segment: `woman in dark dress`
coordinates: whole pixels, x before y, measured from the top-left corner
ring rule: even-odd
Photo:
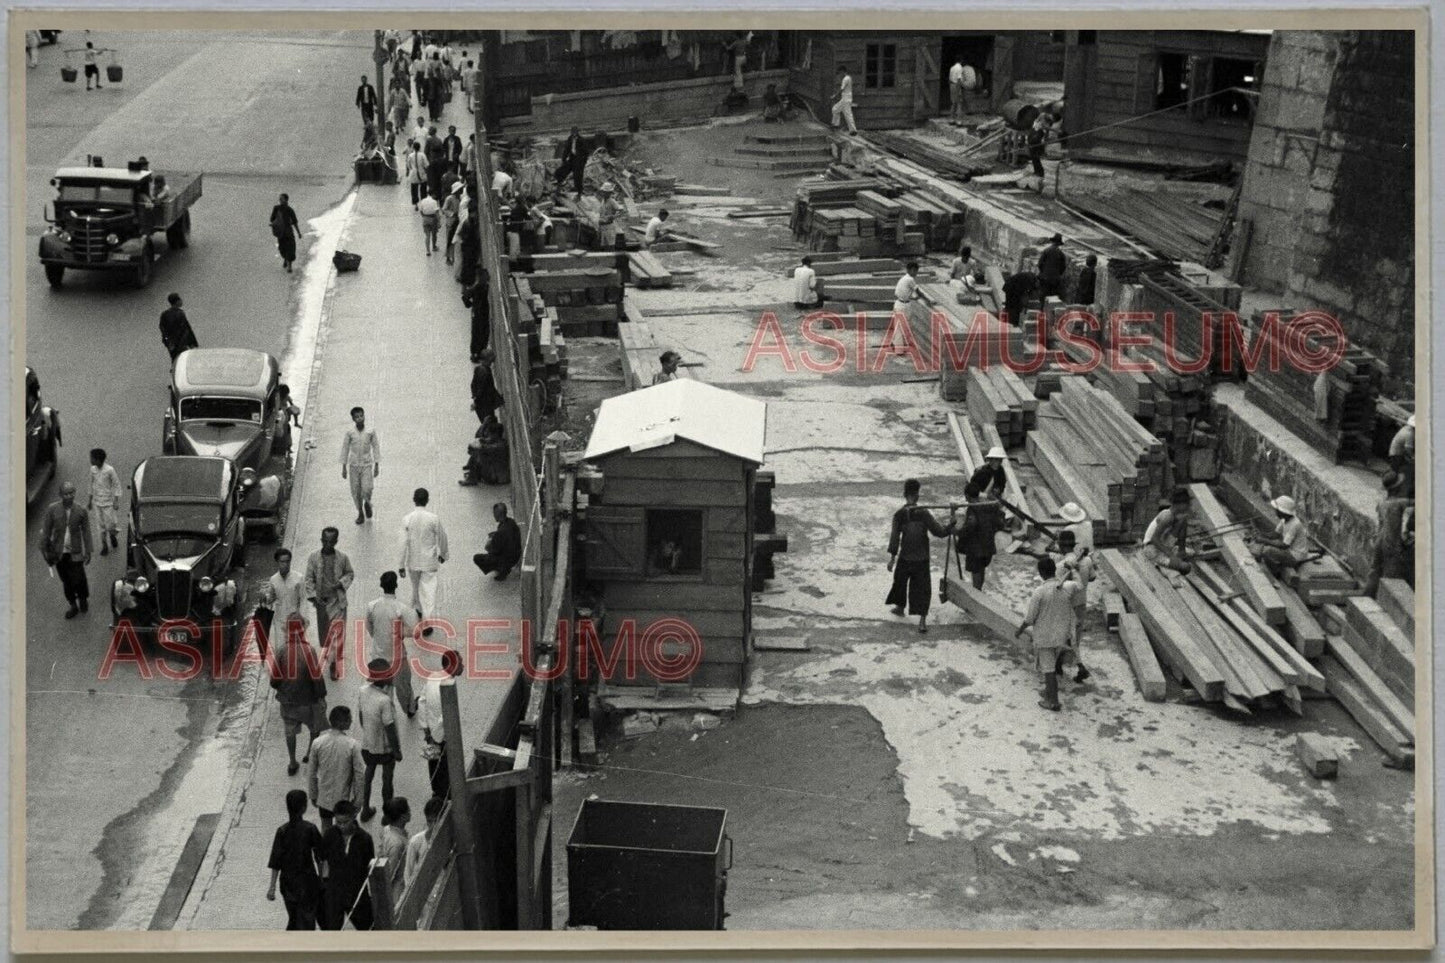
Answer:
[[[270,218],[270,224],[273,235],[277,238],[278,251],[283,261],[283,267],[288,273],[292,271],[292,265],[296,257],[296,241],[301,235],[296,212],[289,206],[289,195],[281,194],[278,204],[273,207]]]
[[[969,502],[961,529],[956,540],[956,550],[964,559],[964,569],[969,573],[974,588],[982,590],[987,569],[996,552],[995,534],[1004,527],[1001,506],[996,502],[984,500],[982,487],[972,480],[965,490],[965,500]]]

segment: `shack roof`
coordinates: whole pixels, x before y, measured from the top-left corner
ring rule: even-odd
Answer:
[[[661,447],[682,439],[758,465],[763,462],[767,404],[762,401],[691,379],[679,379],[604,400],[584,456],[589,461],[626,449],[634,452]]]

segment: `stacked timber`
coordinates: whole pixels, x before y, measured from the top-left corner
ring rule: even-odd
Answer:
[[[1098,552],[1100,563],[1133,614],[1138,617],[1158,657],[1179,681],[1189,683],[1204,701],[1219,702],[1242,714],[1282,704],[1296,713],[1303,713],[1301,686],[1325,692],[1326,678],[1225,586],[1218,571],[1201,564],[1187,576],[1158,568],[1142,555],[1107,549]],[[1139,678],[1141,688],[1154,686],[1147,660],[1131,653],[1131,664],[1142,663],[1145,671]]]
[[[1415,680],[1414,643],[1374,600],[1360,597],[1350,599],[1341,618],[1337,612],[1330,621],[1342,632],[1326,636],[1326,655],[1319,660],[1330,691],[1365,730],[1397,764],[1413,766],[1415,734]]]
[[[514,330],[518,357],[527,359],[526,384],[545,384],[548,398],[560,398],[562,387],[568,368],[568,352],[565,335],[557,315],[557,309],[546,304],[542,297],[532,291],[527,277],[513,273],[509,275],[504,290],[507,297],[512,303],[512,317],[516,319]]]
[[[1136,238],[1153,251],[1180,260],[1203,261],[1208,255],[1224,216],[1224,210],[1206,207],[1193,199],[1163,192],[1120,188],[1106,195],[1068,195],[1065,200],[1091,217],[1110,224]]]
[[[1002,446],[1009,449],[1024,445],[1026,431],[1036,426],[1038,402],[1033,393],[1013,371],[1004,366],[990,365],[966,369],[967,379],[966,407],[975,424],[982,426],[991,426],[996,432]]]
[[[1035,349],[1034,327],[1007,325],[979,305],[960,304],[956,289],[947,283],[923,283],[918,288],[924,310],[915,313],[914,322],[926,327],[917,335],[926,339],[919,343],[927,351],[929,345],[936,352],[941,371],[940,390],[944,400],[961,401],[967,399],[969,372],[974,367],[1006,368],[1027,365]]]
[[[895,256],[919,256],[927,250],[951,250],[962,237],[964,209],[954,202],[914,190],[887,178],[838,178],[799,185],[790,222],[794,237],[813,251],[851,251],[865,257]]]
[[[879,131],[870,131],[863,136],[870,142],[892,153],[936,171],[941,175],[953,177],[966,181],[976,175],[991,173],[993,166],[987,159],[972,159],[955,152],[943,150],[932,145],[904,134]]]
[[[629,254],[629,271],[632,282],[639,288],[670,288],[672,284],[672,274],[651,252],[640,250]]]
[[[1175,273],[1157,272],[1143,276],[1140,281],[1143,290],[1141,309],[1155,317],[1154,329],[1170,339],[1178,355],[1207,360],[1206,372],[1216,376],[1224,373],[1222,364],[1229,325],[1237,325],[1237,313]],[[1172,329],[1166,328],[1164,318],[1173,317]]]
[[[1164,445],[1127,414],[1113,397],[1076,376],[1060,378],[1060,390],[1038,405],[1036,429],[1027,433],[1027,450],[1034,466],[1059,502],[1072,501],[1080,505],[1094,522],[1096,544],[1138,540],[1153,517],[1164,494],[1167,457]]]
[[[1246,387],[1246,398],[1335,461],[1368,460],[1372,451],[1378,386],[1389,373],[1385,365],[1373,355],[1350,343],[1336,365],[1323,375],[1306,371],[1291,362],[1286,346],[1287,326],[1296,313],[1288,309],[1258,312],[1253,319],[1252,336],[1263,341],[1263,359],[1250,375]],[[1312,354],[1336,347],[1335,340],[1343,335],[1317,333],[1306,340],[1306,350]],[[1266,324],[1266,316],[1277,315],[1278,324]],[[1277,365],[1268,363],[1273,354],[1281,360]],[[1322,419],[1317,413],[1322,401],[1325,415]]]
[[[624,302],[624,323],[618,325],[618,335],[624,386],[628,391],[652,386],[654,377],[662,372],[660,356],[667,346],[657,340],[650,326],[631,300]],[[692,378],[692,369],[681,367],[677,369],[679,377]]]
[[[547,306],[554,309],[563,334],[580,336],[595,335],[614,335],[622,312],[623,274],[617,267],[591,266],[534,271],[525,278],[532,294],[540,297]]]

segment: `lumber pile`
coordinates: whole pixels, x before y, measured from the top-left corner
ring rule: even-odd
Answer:
[[[1282,705],[1297,713],[1303,713],[1301,686],[1325,692],[1326,678],[1280,636],[1222,586],[1220,573],[1203,564],[1186,576],[1161,570],[1141,555],[1107,548],[1098,553],[1100,563],[1133,614],[1137,615],[1162,662],[1181,680],[1187,680],[1205,701],[1216,702],[1241,713]]]
[[[1336,462],[1351,459],[1365,461],[1371,456],[1379,382],[1388,375],[1388,369],[1378,358],[1354,344],[1348,344],[1339,362],[1323,376],[1302,370],[1293,362],[1285,344],[1288,325],[1297,313],[1290,308],[1256,312],[1250,334],[1264,342],[1262,359],[1247,381],[1245,397]],[[1307,351],[1314,352],[1329,348],[1339,336],[1317,333],[1307,339]],[[1315,414],[1321,395],[1327,415],[1322,419]],[[1278,323],[1270,324],[1266,320],[1271,314],[1278,317]],[[1280,362],[1272,365],[1269,360],[1276,351]]]
[[[1414,765],[1415,719],[1412,703],[1401,698],[1395,686],[1378,672],[1369,660],[1381,658],[1378,653],[1367,655],[1364,641],[1351,631],[1344,635],[1329,635],[1326,642],[1327,654],[1319,660],[1320,669],[1326,678],[1329,691],[1394,761],[1400,764]]]
[[[1202,484],[1192,484],[1188,489],[1197,514],[1222,556],[1241,589],[1259,614],[1271,625],[1283,625],[1286,621],[1286,606],[1270,573],[1256,560],[1246,544],[1242,531],[1225,531],[1235,523],[1207,486]]]
[[[1194,359],[1206,358],[1209,362],[1206,371],[1213,376],[1222,373],[1222,362],[1229,326],[1238,324],[1237,313],[1199,289],[1177,273],[1155,272],[1141,276],[1142,310],[1151,313],[1156,320],[1154,327],[1162,336],[1167,336],[1164,320],[1168,315],[1173,317],[1173,343],[1176,354]]]
[[[1167,692],[1167,683],[1148,639],[1144,625],[1137,614],[1125,611],[1119,614],[1116,627],[1130,664],[1133,669],[1141,694],[1146,701],[1163,702]]]
[[[561,399],[562,382],[568,372],[568,352],[565,333],[558,317],[557,309],[548,305],[542,296],[532,291],[528,277],[511,272],[505,281],[504,294],[511,301],[518,358],[527,359],[526,384],[541,383],[546,386],[547,397]]]
[[[1139,240],[1151,250],[1170,258],[1202,262],[1208,256],[1225,211],[1206,207],[1193,199],[1163,192],[1118,188],[1106,195],[1069,194],[1064,200],[1091,217],[1109,224]]]
[[[555,319],[563,334],[573,336],[614,335],[622,312],[623,288],[622,272],[615,267],[595,266],[539,270],[525,276],[530,294],[539,297],[546,307],[555,309]]]
[[[1033,393],[1013,371],[1003,366],[992,365],[967,368],[966,407],[974,423],[981,426],[991,426],[996,432],[1002,446],[1008,450],[1024,445],[1025,432],[1036,425],[1038,402]]]
[[[1377,601],[1366,597],[1352,597],[1343,608],[1345,619],[1342,637],[1381,679],[1394,695],[1413,711],[1415,704],[1415,653],[1413,636],[1407,635]]]
[[[627,391],[652,386],[654,376],[662,372],[660,357],[666,346],[657,341],[650,326],[632,302],[624,302],[625,322],[617,326],[624,384]],[[678,368],[679,377],[693,377],[690,368]]]
[[[1414,589],[1402,579],[1386,578],[1381,580],[1376,595],[1378,604],[1408,638],[1413,640],[1416,636],[1415,627],[1415,596]]]
[[[994,166],[987,160],[971,158],[955,152],[949,152],[903,134],[883,131],[870,131],[863,135],[865,139],[889,152],[936,171],[941,175],[954,177],[966,181],[977,175],[990,173]]]
[[[1059,502],[1074,501],[1094,520],[1096,544],[1137,540],[1153,517],[1164,494],[1166,454],[1163,444],[1129,416],[1113,397],[1076,376],[1060,378],[1060,390],[1038,405],[1036,429],[1027,433],[1027,451],[1035,467]]]
[[[1036,346],[1033,327],[1006,325],[980,306],[960,304],[955,289],[947,283],[923,283],[918,286],[922,302],[927,309],[928,330],[920,333],[927,339],[920,342],[921,346],[931,345],[937,355],[941,373],[940,385],[941,395],[945,400],[962,401],[967,398],[969,371],[975,367],[1005,368],[1028,363]],[[935,317],[943,328],[935,333]]]
[[[851,251],[863,257],[922,255],[927,250],[952,250],[963,236],[964,208],[952,201],[884,178],[837,178],[799,185],[790,224],[795,239],[806,244],[811,252]]]
[[[638,288],[646,289],[655,288],[670,288],[672,284],[672,275],[653,254],[647,251],[638,251],[628,254],[630,275],[633,282]]]

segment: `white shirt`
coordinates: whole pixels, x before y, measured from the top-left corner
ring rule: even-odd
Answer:
[[[794,303],[806,303],[811,304],[817,300],[816,289],[816,273],[812,267],[807,265],[802,265],[794,270]]]
[[[440,560],[448,555],[446,532],[437,516],[423,507],[417,507],[402,520],[400,568],[425,572],[439,570]]]
[[[645,232],[645,241],[650,244],[657,241],[666,223],[659,216],[654,216],[647,224]]]
[[[960,62],[956,62],[951,68],[949,74],[949,83],[955,85],[959,85],[963,83],[964,79],[964,65]]]
[[[839,90],[840,94],[838,103],[842,104],[852,104],[853,84],[851,75],[845,73],[840,81],[840,86]]]
[[[918,286],[916,279],[910,275],[905,274],[897,283],[895,287],[895,301],[907,303],[917,298]]]
[[[379,442],[374,428],[369,427],[358,430],[354,424],[344,434],[341,456],[341,464],[351,467],[370,467],[379,462]]]
[[[1297,516],[1292,516],[1280,521],[1275,530],[1275,534],[1282,540],[1285,550],[1296,559],[1304,559],[1309,553],[1309,547],[1304,526]]]
[[[403,892],[410,887],[416,876],[429,848],[430,842],[426,829],[412,835],[408,841],[406,848],[405,863],[403,873]]]
[[[304,576],[293,567],[284,579],[279,572],[273,573],[268,581],[268,585],[274,597],[272,608],[274,613],[272,634],[286,631],[287,621],[294,615],[304,615],[303,606],[305,598]]]
[[[433,678],[425,681],[419,700],[418,713],[418,721],[422,728],[429,731],[434,742],[444,743],[446,735],[441,702],[441,688],[444,682],[451,682],[440,678]]]
[[[504,171],[499,170],[494,173],[491,186],[493,191],[503,198],[510,197],[513,185],[513,178]]]
[[[91,480],[89,498],[90,503],[93,507],[104,508],[115,507],[123,497],[123,489],[114,467],[107,463],[100,467],[91,466]]]

